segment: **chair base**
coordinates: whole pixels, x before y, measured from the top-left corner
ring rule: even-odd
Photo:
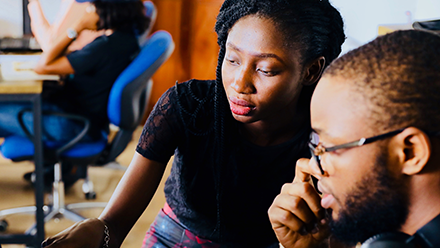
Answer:
[[[117,162],[110,162],[101,166],[104,168],[106,168],[114,170],[126,171],[127,169],[127,167],[125,166],[123,166]]]
[[[90,202],[76,203],[65,205],[64,188],[64,184],[61,179],[61,163],[55,164],[54,180],[52,189],[53,191],[52,195],[53,201],[52,205],[44,205],[43,210],[45,215],[44,220],[45,223],[53,219],[65,218],[76,222],[86,219],[84,217],[74,211],[74,210],[78,210],[94,208],[104,208],[108,204],[105,202]],[[6,229],[7,223],[4,219],[8,216],[18,214],[35,214],[36,210],[36,206],[29,206],[25,207],[22,207],[0,210],[0,218],[1,224],[0,229]],[[83,190],[87,198],[87,194],[96,196],[93,190],[93,183],[86,178],[83,186]],[[28,234],[35,234],[36,230],[36,224],[35,224],[24,233]]]

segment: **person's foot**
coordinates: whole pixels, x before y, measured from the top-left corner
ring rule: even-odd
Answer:
[[[44,190],[47,192],[50,192],[52,188],[52,184],[54,180],[53,170],[51,171],[46,171],[46,169],[45,169],[43,177]],[[28,182],[34,187],[35,187],[36,175],[34,171],[26,173],[23,176],[24,180]]]
[[[65,190],[71,187],[79,178],[79,177],[76,172],[76,166],[73,166],[72,168],[65,172],[63,170],[62,176],[62,180],[64,183]],[[43,182],[45,191],[49,191],[49,193],[52,189],[52,185],[54,181],[54,168],[52,167],[46,167],[48,168],[44,168],[44,177]],[[36,176],[35,172],[33,171],[34,172],[29,172],[24,174],[23,177],[26,181],[32,184],[32,186],[35,186]]]

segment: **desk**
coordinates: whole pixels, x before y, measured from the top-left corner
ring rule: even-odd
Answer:
[[[6,234],[0,235],[0,244],[26,244],[29,246],[40,247],[45,236],[44,225],[44,214],[43,210],[44,198],[43,171],[43,159],[42,138],[41,115],[41,96],[43,83],[40,81],[16,81],[12,82],[0,81],[0,102],[11,101],[21,101],[19,102],[29,101],[33,103],[34,125],[34,139],[35,155],[34,159],[36,175],[35,191],[36,207],[36,229],[35,233],[15,234]]]

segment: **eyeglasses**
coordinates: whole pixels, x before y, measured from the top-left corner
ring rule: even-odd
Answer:
[[[351,142],[338,145],[331,147],[324,147],[320,141],[316,133],[312,132],[310,136],[310,140],[308,144],[312,155],[316,161],[320,170],[321,174],[324,175],[324,171],[321,164],[321,156],[326,152],[330,152],[335,151],[339,149],[345,149],[349,148],[358,147],[386,138],[391,137],[400,133],[406,129],[401,129],[389,132],[383,134],[368,138],[362,138],[358,140]]]

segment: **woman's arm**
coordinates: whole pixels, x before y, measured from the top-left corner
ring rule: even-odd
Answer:
[[[31,28],[32,32],[43,51],[47,51],[51,47],[52,47],[57,38],[65,34],[66,30],[74,24],[80,16],[84,14],[89,3],[78,3],[74,0],[61,0],[60,7],[56,16],[52,23],[49,23],[45,16],[40,3],[39,0],[29,0],[28,9],[31,21]],[[81,35],[81,44],[80,45],[76,39],[75,43],[78,50],[93,40],[98,35],[91,35],[90,32],[87,36]]]
[[[46,19],[41,7],[40,2],[37,0],[30,0],[28,6],[28,10],[30,17],[31,23],[31,28],[32,32],[43,51],[44,51],[48,48],[49,40],[50,36],[51,38],[51,27],[50,23]]]
[[[119,247],[122,243],[124,239],[150,202],[155,193],[163,175],[166,165],[164,164],[147,159],[138,153],[135,153],[131,163],[118,185],[111,198],[107,206],[104,210],[99,218],[108,225],[110,233],[110,243],[109,247]]]
[[[54,236],[50,237],[43,242],[42,247],[49,248],[101,248],[105,242],[105,224],[108,228],[108,235],[109,239],[108,248],[115,248],[120,247],[123,241],[133,226],[150,202],[162,178],[166,165],[162,163],[156,162],[145,158],[136,152],[131,163],[118,185],[109,202],[99,218],[100,219],[88,219],[76,223],[72,226]]]
[[[73,68],[65,55],[65,52],[68,46],[72,43],[73,39],[67,36],[67,32],[59,37],[57,39],[52,46],[45,51],[42,55],[40,60],[34,70],[37,74],[72,74],[75,72]],[[72,28],[78,34],[85,30],[96,30],[96,25],[100,17],[94,12],[85,13]]]

